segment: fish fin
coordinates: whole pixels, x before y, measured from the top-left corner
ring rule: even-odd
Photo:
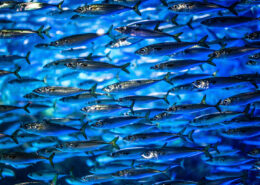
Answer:
[[[213,61],[212,63],[212,60],[207,60],[206,63],[208,64],[216,67],[216,65]]]
[[[12,135],[8,136],[17,144],[18,144],[17,135],[20,130],[18,129],[12,133]]]
[[[249,105],[248,103],[243,112],[246,116],[249,116],[250,107],[250,103]]]
[[[237,16],[238,16],[238,14],[235,9],[235,8],[240,2],[240,0],[238,1],[233,3],[231,6],[227,7],[226,8],[232,13]]]
[[[173,85],[169,78],[170,74],[170,72],[169,72],[163,77],[165,78],[161,79],[168,83],[172,85]]]
[[[165,142],[163,146],[160,148],[162,149],[166,147],[167,146],[167,142]]]
[[[155,26],[154,30],[157,31],[161,31],[159,28],[159,27],[161,23],[162,22],[158,22]]]
[[[204,71],[203,65],[202,64],[200,65],[199,66],[202,72],[203,71]]]
[[[128,74],[130,73],[127,68],[130,64],[131,63],[127,63],[125,64],[121,66],[120,65],[121,70],[122,70]]]
[[[219,106],[221,102],[221,100],[219,100],[215,106],[216,109],[220,112],[222,112]]]
[[[57,4],[57,8],[62,11],[63,11],[62,7],[61,7],[64,1],[64,0],[61,1],[61,2]]]
[[[21,79],[21,75],[20,77],[19,72],[21,68],[20,66],[18,67],[17,68],[14,72],[13,72],[15,76],[19,79]]]
[[[212,147],[219,155],[220,153],[220,151],[218,149],[219,142],[218,142],[214,144],[213,143]]]
[[[211,63],[215,57],[211,57],[207,59],[207,63]]]
[[[108,60],[111,61],[112,61],[111,56],[110,58],[111,50],[105,55]]]
[[[206,104],[206,95],[204,95],[200,103],[201,104]]]
[[[168,104],[170,104],[168,100],[169,90],[166,94],[166,95],[163,96],[163,100]]]
[[[177,20],[178,14],[177,14],[171,18],[172,25],[173,24],[177,26],[179,25],[176,20]]]
[[[30,51],[28,52],[27,53],[25,58],[28,64],[32,64],[31,63],[29,59],[29,57],[31,53]]]
[[[110,144],[115,148],[119,150],[120,149],[118,145],[116,144],[117,140],[118,142],[119,136],[116,137],[111,141],[108,143]]]
[[[134,168],[134,166],[135,160],[133,160],[131,164],[131,167]]]
[[[182,32],[178,33],[177,33],[171,36],[178,42],[181,42],[180,38],[178,37],[184,33]]]
[[[194,29],[192,26],[193,18],[189,18],[191,19],[187,22],[187,26],[192,30]]]
[[[96,83],[91,87],[90,92],[90,94],[95,97],[97,97],[97,95],[95,94],[97,86],[97,83]]]
[[[134,5],[133,9],[137,15],[138,14],[140,16],[141,16],[141,12],[139,10],[139,6],[141,3],[141,1],[139,1]]]
[[[53,157],[54,159],[55,153],[52,153],[48,158],[49,161],[52,167],[54,168]]]
[[[218,76],[217,75],[217,72],[219,71],[215,71],[212,75],[214,77]]]
[[[47,37],[51,38],[50,34],[49,33],[49,29],[50,31],[51,27],[49,27],[44,30],[43,31],[43,32]]]
[[[110,38],[114,39],[113,35],[111,34],[114,26],[112,25],[111,25],[108,30],[105,34],[106,36],[107,34]]]
[[[135,100],[132,100],[132,102],[129,108],[130,108],[131,113],[134,115],[134,110],[133,109],[135,102]]]
[[[209,145],[204,148],[204,152],[205,156],[210,158],[211,160],[213,158],[211,154],[209,153],[210,145]]]
[[[43,34],[42,36],[44,26],[42,26],[37,30],[37,34],[43,39],[44,39]]]
[[[151,110],[147,111],[144,118],[145,118],[145,119],[150,121],[150,117],[149,119],[151,111],[149,111]]]
[[[208,43],[207,45],[206,41],[208,37],[208,35],[205,36],[198,41],[198,45],[202,46],[203,47],[209,48]]]
[[[46,75],[43,79],[43,81],[46,85],[47,83],[47,77]]]
[[[258,88],[258,87],[257,83],[251,80],[249,81],[257,90]]]
[[[194,142],[193,136],[192,136],[195,130],[191,130],[188,134],[188,139],[193,142]]]
[[[186,140],[183,134],[184,134],[184,133],[186,129],[186,127],[184,127],[181,131],[177,133],[178,136],[185,141],[186,141]]]
[[[87,57],[84,57],[88,60],[91,60],[93,53],[89,53]]]
[[[31,113],[30,112],[28,108],[29,107],[31,103],[27,103],[24,107],[22,107],[27,113]]]
[[[185,169],[184,164],[184,159],[182,159],[180,163],[180,167],[183,169]]]
[[[88,122],[84,123],[80,129],[80,131],[85,139],[88,140],[86,133],[86,128],[88,124]]]
[[[167,4],[166,0],[160,0],[163,5],[167,7],[168,7],[168,2]]]
[[[55,174],[57,175],[55,175],[50,183],[50,185],[56,185],[57,183],[58,177],[58,173]]]

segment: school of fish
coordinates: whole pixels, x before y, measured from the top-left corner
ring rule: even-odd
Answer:
[[[260,0],[83,0],[27,0],[4,1],[0,0],[0,89],[0,185],[86,185],[90,184],[109,185],[260,185],[260,7]]]

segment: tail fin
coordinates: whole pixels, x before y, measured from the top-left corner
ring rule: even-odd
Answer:
[[[215,57],[213,56],[211,57],[207,60],[207,63],[214,63],[212,62]]]
[[[226,7],[231,13],[232,13],[237,16],[238,16],[238,14],[235,10],[235,8],[240,2],[240,0],[236,2],[231,5],[232,6]]]
[[[140,16],[141,16],[141,12],[139,10],[139,6],[141,3],[141,1],[139,1],[134,5],[133,9],[136,13],[137,14]]]
[[[21,67],[17,67],[17,69],[13,72],[15,76],[19,79],[21,79],[21,77],[18,72],[20,71]]]
[[[111,56],[110,58],[111,51],[110,51],[105,55],[108,60],[111,61],[112,61]]]
[[[169,78],[170,74],[170,72],[168,72],[164,77],[162,80],[163,80],[172,85],[173,85]]]
[[[96,83],[91,87],[90,91],[90,95],[91,93],[94,97],[98,96],[94,93],[96,92],[97,83]]]
[[[176,20],[177,20],[178,14],[176,14],[171,20],[172,24],[175,24],[177,27],[179,25]]]
[[[207,158],[208,156],[211,160],[213,158],[211,154],[209,153],[210,145],[209,145],[204,148],[204,152]]]
[[[111,25],[108,30],[105,34],[106,36],[107,34],[110,38],[114,39],[114,38],[111,33],[113,29],[113,25]]]
[[[50,183],[50,185],[56,185],[57,183],[58,178],[58,174],[56,174]]]
[[[44,26],[42,26],[37,30],[37,34],[43,39],[44,39],[43,34],[42,36]]]
[[[168,7],[168,5],[166,1],[167,0],[160,0],[163,5],[167,7]]]
[[[47,77],[46,75],[43,79],[43,81],[46,85],[47,83]]]
[[[221,111],[221,110],[219,106],[221,102],[221,100],[219,100],[217,104],[216,103],[215,107],[220,113]]]
[[[249,105],[248,103],[243,112],[245,115],[249,116],[250,107],[250,103]]]
[[[163,100],[168,104],[170,104],[167,98],[168,98],[169,92],[169,90],[166,94],[165,96],[164,94]]]
[[[171,36],[178,42],[181,42],[180,38],[178,37],[183,34],[183,32],[179,32],[181,33],[178,33]]]
[[[52,153],[49,157],[48,159],[52,167],[54,167],[53,159],[55,155],[55,153]]]
[[[130,108],[131,113],[134,115],[134,110],[133,109],[135,102],[135,100],[132,100],[132,102],[129,108]]]
[[[93,53],[90,53],[86,56],[88,57],[84,57],[88,60],[91,60],[92,58]]]
[[[17,144],[18,144],[17,135],[20,130],[18,128],[11,136],[10,134],[10,138]]]
[[[204,95],[201,101],[201,104],[206,104],[206,95]]]
[[[29,57],[31,53],[30,51],[27,53],[25,58],[28,64],[32,64],[31,63],[29,59]]]
[[[80,130],[83,136],[86,140],[88,139],[86,133],[86,128],[88,124],[88,122],[87,122],[84,124],[83,125]]]
[[[119,136],[116,137],[111,141],[108,143],[110,144],[115,148],[119,150],[120,149],[118,145],[116,144],[117,140],[118,142]]]
[[[207,60],[206,63],[208,64],[216,67],[216,65],[213,61],[212,63],[212,60]]]
[[[23,108],[27,113],[31,113],[30,112],[28,108],[29,107],[31,103],[27,103]]]
[[[130,64],[131,63],[127,63],[125,64],[121,66],[120,65],[121,70],[122,70],[127,73],[129,74],[130,73],[127,68]]]
[[[188,139],[193,142],[194,142],[193,136],[192,136],[195,130],[191,130],[188,134]]]
[[[51,38],[50,34],[49,33],[49,29],[50,31],[51,27],[46,28],[48,29],[43,30],[43,32],[47,37]]]
[[[207,35],[205,36],[201,39],[198,41],[198,45],[202,46],[203,47],[209,48],[208,43],[207,45],[206,41],[208,37]]]
[[[193,30],[194,28],[193,29],[192,24],[193,18],[189,18],[191,19],[187,22],[187,26],[191,29]]]
[[[57,8],[62,11],[62,7],[60,6],[63,4],[64,0],[62,0],[58,5],[57,3]]]
[[[184,134],[184,133],[186,129],[186,127],[185,127],[178,133],[177,134],[178,136],[185,141],[186,141],[186,140],[183,134]]]

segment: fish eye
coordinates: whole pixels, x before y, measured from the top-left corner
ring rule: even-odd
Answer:
[[[246,63],[250,65],[255,65],[257,63],[255,61],[251,60]]]

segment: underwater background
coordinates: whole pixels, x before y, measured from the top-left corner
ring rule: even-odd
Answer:
[[[100,184],[179,184],[183,185],[238,184],[260,185],[259,165],[260,149],[260,93],[259,89],[260,49],[260,12],[260,1],[256,0],[208,0],[204,1],[114,0],[103,1],[95,0],[51,0],[47,1],[0,1],[0,85],[1,89],[0,118],[0,184],[6,185],[53,184],[63,185]]]

